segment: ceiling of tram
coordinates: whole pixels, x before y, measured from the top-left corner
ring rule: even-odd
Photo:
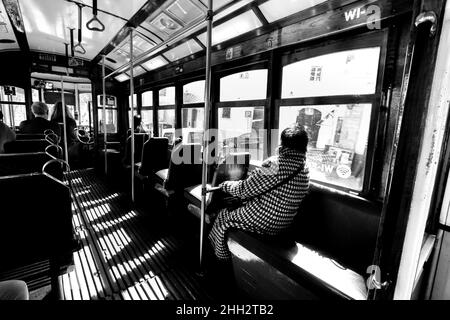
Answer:
[[[98,18],[105,26],[105,30],[101,32],[88,30],[86,24],[93,16],[92,6],[96,0],[1,0],[0,5],[0,40],[14,40],[14,43],[0,43],[0,50],[16,50],[22,48],[23,38],[31,51],[43,52],[66,55],[66,45],[71,43],[70,28],[74,29],[73,34],[74,44],[78,44],[79,3],[82,7],[82,45],[86,50],[86,54],[76,53],[75,56],[101,64],[100,54],[107,53],[105,63],[110,68],[118,71],[114,78],[120,82],[129,79],[130,72],[125,65],[129,62],[131,57],[127,25],[135,25],[133,53],[134,58],[140,57],[139,64],[134,69],[134,76],[156,69],[190,55],[206,50],[205,18],[208,0],[97,0],[98,8]],[[327,2],[326,0],[213,0],[214,17],[213,40],[214,45],[277,21],[305,9]],[[19,7],[19,20],[23,20],[18,29],[24,29],[26,38],[20,32],[15,33],[5,10],[4,4],[15,8]],[[186,28],[193,28],[188,32],[177,38],[177,33]]]
[[[75,28],[75,43],[77,39],[78,19],[78,8],[76,4],[68,1],[42,0],[23,0],[19,1],[23,16],[24,23],[28,41],[31,50],[51,52],[65,55],[65,47],[64,43],[70,43],[70,32],[69,28]],[[98,54],[119,31],[132,16],[145,4],[146,0],[98,0],[98,9],[108,11],[124,19],[117,18],[111,15],[100,12],[98,12],[98,18],[106,27],[103,33],[91,31],[86,28],[86,24],[92,17],[92,10],[85,6],[82,11],[82,43],[86,50],[86,54],[81,57],[91,60]],[[92,1],[88,0],[84,0],[84,3],[91,5]]]

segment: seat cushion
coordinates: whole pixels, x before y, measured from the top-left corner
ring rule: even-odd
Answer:
[[[236,272],[240,273],[237,277],[240,284],[245,286],[244,291],[255,291],[259,298],[274,299],[317,298],[332,297],[360,300],[366,300],[367,291],[364,278],[356,272],[342,266],[334,260],[320,252],[297,242],[287,246],[261,240],[253,235],[240,231],[234,230],[229,232],[228,245],[233,257],[233,267]],[[283,283],[291,285],[293,290],[284,292]],[[248,287],[248,283],[254,283],[256,286]],[[267,274],[273,272],[273,277]],[[239,270],[246,270],[242,274]],[[263,288],[272,288],[267,291]]]

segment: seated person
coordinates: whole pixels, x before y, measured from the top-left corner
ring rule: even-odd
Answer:
[[[41,102],[34,102],[31,107],[32,113],[34,114],[34,118],[30,120],[25,120],[20,123],[19,128],[21,133],[30,134],[43,134],[45,130],[49,129],[59,136],[60,136],[60,130],[58,125],[47,120],[48,116],[48,107],[45,103]]]
[[[146,133],[145,129],[142,127],[142,123],[141,116],[139,115],[134,115],[134,133]],[[128,129],[127,133],[127,137],[131,135],[131,129]]]
[[[300,126],[294,125],[283,130],[281,137],[281,145],[278,151],[278,155],[270,158],[263,162],[262,167],[254,170],[246,180],[234,181],[225,181],[219,186],[222,191],[245,201],[238,209],[224,209],[220,210],[209,234],[209,239],[212,245],[216,257],[221,261],[231,260],[231,255],[227,246],[226,233],[228,229],[235,228],[260,234],[277,235],[288,229],[292,224],[302,200],[305,196],[309,188],[309,171],[305,164],[308,139],[307,132]]]
[[[71,114],[66,104],[65,106],[66,129],[67,139],[67,144],[69,148],[76,142],[77,138],[74,130],[77,128],[76,122]],[[63,128],[64,119],[63,114],[63,103],[59,100],[54,106],[54,108],[50,118],[51,123],[56,126],[59,126],[59,128]],[[64,138],[63,131],[61,137]]]
[[[9,280],[7,281],[0,281],[0,300],[27,300],[29,299],[29,295],[28,288],[25,282],[20,280]]]
[[[4,153],[4,145],[6,142],[15,141],[16,137],[14,131],[9,128],[3,121],[3,114],[1,110],[0,112],[0,153]]]

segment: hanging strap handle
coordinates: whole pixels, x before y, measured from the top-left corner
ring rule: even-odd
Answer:
[[[78,9],[78,42],[74,47],[74,51],[80,54],[85,54],[86,52],[85,48],[82,45],[82,11],[83,5],[77,3]]]
[[[105,26],[104,25],[97,17],[98,10],[97,9],[97,0],[93,0],[93,18],[87,22],[86,26],[87,28],[88,29],[92,31],[97,31],[102,32],[105,30]],[[95,22],[101,26],[99,26],[91,25]]]

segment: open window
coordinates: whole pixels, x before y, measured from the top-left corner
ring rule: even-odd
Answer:
[[[106,95],[105,111],[106,123],[106,133],[118,133],[118,124],[117,101],[115,96]],[[100,133],[104,133],[103,110],[103,95],[98,95],[98,108],[99,130]]]
[[[146,132],[150,133],[153,132],[153,91],[147,91],[142,93],[141,97],[142,103],[141,116],[142,122],[142,126]]]

